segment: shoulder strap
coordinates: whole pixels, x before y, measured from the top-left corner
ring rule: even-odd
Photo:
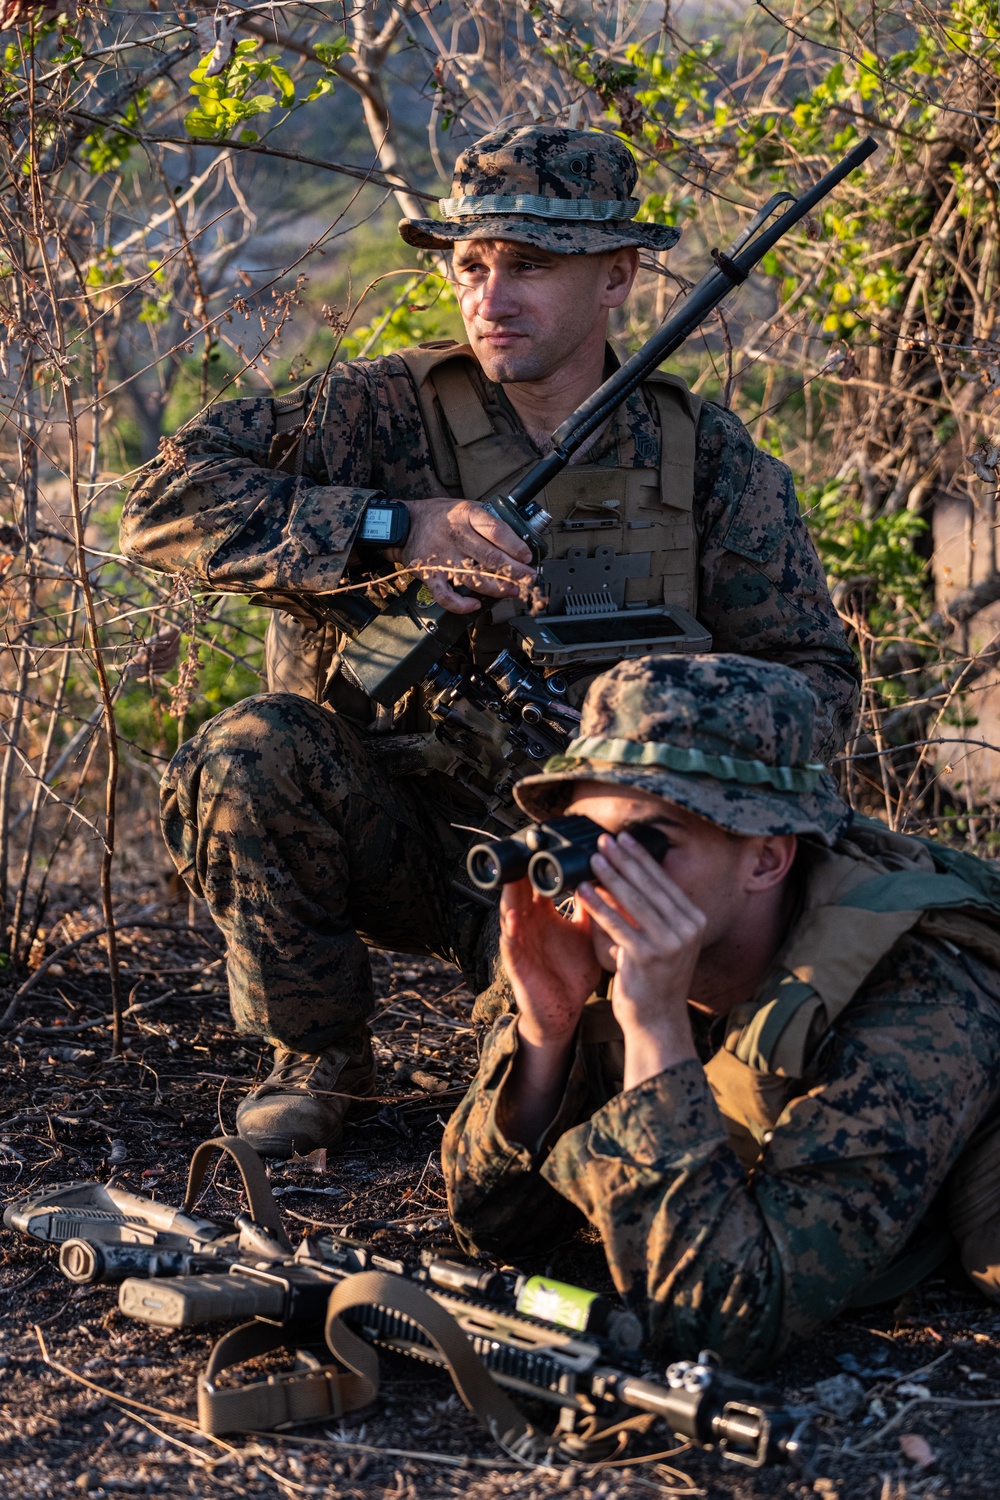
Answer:
[[[675,530],[671,555],[670,594],[664,593],[665,603],[681,603],[693,616],[698,611],[698,543],[694,501],[695,466],[697,427],[703,399],[694,395],[678,377],[656,372],[643,384],[656,405],[660,429],[660,485],[661,503],[672,510]]]
[[[287,1326],[256,1320],[225,1333],[215,1344],[197,1386],[198,1428],[207,1435],[269,1430],[283,1424],[325,1420],[367,1406],[378,1391],[355,1374],[324,1364],[303,1352],[298,1354],[299,1369],[221,1390],[215,1384],[222,1372],[280,1348],[295,1348],[296,1336]]]
[[[643,383],[656,404],[661,434],[661,478],[664,504],[691,511],[693,505],[697,428],[704,399],[691,392],[682,379],[656,371]]]
[[[455,1318],[420,1287],[405,1278],[380,1271],[365,1271],[345,1278],[335,1288],[329,1302],[325,1333],[328,1346],[337,1358],[372,1389],[372,1400],[378,1389],[378,1357],[376,1351],[342,1322],[343,1314],[352,1308],[374,1305],[413,1322],[440,1354],[466,1407],[477,1416],[489,1432],[506,1447],[521,1447],[534,1439],[533,1429],[492,1377]]]
[[[807,909],[784,951],[773,989],[754,1006],[729,1049],[752,1068],[802,1078],[818,1034],[835,1024],[869,974],[902,936],[917,927],[928,935],[957,942],[995,963],[1000,961],[1000,942],[996,934],[997,906],[958,876],[921,869],[899,870],[871,875],[872,864],[851,861],[860,880],[842,880],[840,869],[850,857],[826,852],[827,866],[820,875],[830,894]]]
[[[305,418],[310,398],[308,385],[289,395],[273,399],[274,431],[268,455],[267,467],[285,472],[300,477],[304,471],[305,445],[303,439]]]
[[[403,362],[413,383],[430,450],[432,463],[444,490],[457,494],[461,492],[462,484],[453,443],[446,429],[432,374],[459,357],[472,357],[471,346],[443,341],[435,344],[398,351],[397,357]]]
[[[453,344],[397,352],[413,380],[431,452],[432,462],[444,487],[475,501],[511,484],[537,460],[537,452],[524,433],[496,430],[478,390],[479,369],[470,345]]]
[[[464,448],[495,435],[494,430],[485,409],[476,392],[467,359],[451,359],[437,368],[431,378],[452,438],[457,447]]]
[[[249,1144],[237,1136],[224,1136],[203,1141],[196,1149],[192,1156],[184,1202],[184,1212],[190,1213],[195,1205],[209,1166],[216,1153],[227,1155],[237,1164],[250,1209],[250,1218],[267,1231],[291,1254],[291,1248],[261,1159]]]
[[[915,869],[894,871],[876,877],[848,892],[839,902],[838,906],[878,913],[893,913],[911,910],[920,911],[949,908],[974,908],[1000,917],[997,904],[957,875]]]
[[[457,1320],[420,1287],[402,1277],[380,1271],[366,1271],[344,1277],[332,1291],[328,1306],[325,1330],[328,1347],[345,1368],[322,1364],[300,1351],[300,1369],[219,1391],[216,1383],[222,1372],[277,1349],[294,1347],[296,1337],[287,1327],[257,1320],[229,1332],[216,1343],[198,1385],[199,1428],[208,1434],[269,1430],[284,1423],[322,1420],[365,1407],[376,1399],[379,1389],[379,1363],[376,1349],[344,1324],[343,1315],[351,1310],[375,1307],[412,1325],[437,1351],[465,1404],[497,1441],[529,1458],[540,1458],[552,1441],[535,1432],[483,1364]]]

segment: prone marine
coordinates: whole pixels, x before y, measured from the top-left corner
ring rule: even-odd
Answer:
[[[854,818],[814,754],[816,705],[805,677],[783,664],[723,654],[625,661],[594,681],[586,698],[579,738],[543,772],[517,784],[517,802],[533,820],[580,814],[606,829],[568,917],[524,878],[503,887],[501,945],[518,1012],[498,1018],[483,1050],[477,1078],[446,1129],[443,1160],[453,1224],[465,1251],[537,1260],[587,1221],[597,1228],[618,1292],[645,1319],[649,1350],[692,1356],[706,1346],[743,1371],[761,1370],[794,1339],[810,1334],[845,1307],[900,1297],[956,1244],[966,1270],[987,1295],[1000,1296],[1000,878],[976,858]],[[659,862],[628,829],[652,824],[669,842]]]
[[[616,361],[605,340],[609,314],[627,299],[643,251],[664,251],[678,238],[672,226],[635,222],[637,165],[621,140],[595,132],[535,127],[497,131],[462,153],[441,219],[403,220],[399,230],[408,244],[449,252],[468,340],[335,365],[290,398],[258,397],[215,404],[179,432],[131,493],[122,518],[122,546],[130,557],[208,589],[249,593],[275,610],[267,637],[267,691],[224,710],[178,751],[163,780],[162,825],[173,862],[226,937],[231,1006],[237,1029],[274,1044],[274,1071],[239,1107],[237,1131],[263,1153],[283,1157],[338,1143],[348,1107],[374,1090],[375,1070],[368,1025],[375,1006],[368,946],[436,955],[458,964],[488,1018],[510,1002],[499,960],[496,911],[463,878],[468,826],[519,815],[496,789],[512,782],[509,765],[473,727],[448,737],[431,715],[426,683],[388,707],[369,698],[346,668],[341,638],[321,606],[338,589],[399,568],[418,571],[435,601],[459,616],[478,606],[458,589],[466,584],[493,602],[457,655],[478,670],[510,647],[523,591],[540,585],[548,614],[592,598],[621,612],[655,606],[683,609],[707,642],[785,663],[811,683],[824,710],[813,718],[814,754],[831,754],[843,744],[857,703],[858,674],[784,465],[755,446],[739,420],[666,375],[650,377],[544,492],[553,520],[550,554],[536,575],[527,546],[479,501],[508,488],[545,453],[550,433],[599,386]],[[565,672],[566,712],[574,715],[597,669],[584,650]]]

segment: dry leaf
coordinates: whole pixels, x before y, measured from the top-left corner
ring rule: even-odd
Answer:
[[[291,1165],[302,1165],[317,1173],[325,1173],[327,1169],[327,1153],[326,1148],[319,1147],[303,1157],[294,1151],[291,1160]]]
[[[222,72],[234,55],[236,43],[235,29],[239,13],[232,12],[228,14],[204,18],[195,26],[195,33],[203,53],[211,50],[211,56],[205,71],[206,78],[216,76]]]
[[[43,17],[43,12],[56,10],[57,6],[52,3],[44,3],[44,0],[0,0],[0,30],[6,30],[28,21],[33,17],[40,21]]]
[[[410,1072],[410,1078],[415,1085],[426,1092],[433,1094],[447,1091],[449,1085],[446,1080],[423,1070],[415,1069]]]
[[[905,1458],[924,1469],[936,1462],[936,1454],[928,1442],[922,1435],[913,1433],[901,1436],[899,1440],[900,1448]]]
[[[998,466],[1000,466],[1000,449],[996,445],[981,442],[972,454],[967,455],[967,459],[980,479],[996,484],[998,479]]]

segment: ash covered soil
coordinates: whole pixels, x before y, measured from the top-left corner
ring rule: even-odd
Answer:
[[[681,1447],[657,1464],[525,1470],[501,1453],[462,1407],[446,1376],[399,1358],[383,1359],[380,1403],[362,1413],[289,1433],[210,1440],[193,1427],[195,1382],[216,1331],[165,1332],[129,1321],[118,1312],[113,1288],[74,1288],[60,1276],[53,1256],[3,1229],[0,1234],[0,1468],[7,1495],[306,1496],[487,1500],[502,1496],[606,1500],[628,1495],[700,1495],[716,1500],[925,1500],[995,1500],[1000,1488],[1000,1313],[969,1292],[957,1276],[937,1277],[898,1305],[848,1315],[775,1366],[771,1381],[790,1403],[813,1404],[837,1375],[858,1405],[850,1416],[818,1415],[821,1448],[811,1471],[751,1470]],[[232,1129],[241,1094],[270,1067],[267,1050],[230,1032],[221,938],[200,916],[159,904],[120,913],[148,925],[122,928],[122,953],[129,1005],[126,1055],[110,1059],[107,980],[96,944],[89,941],[42,974],[0,1041],[0,1183],[3,1202],[52,1182],[94,1178],[180,1205],[191,1150],[201,1140]],[[272,1163],[271,1180],[291,1235],[331,1225],[397,1255],[430,1248],[454,1255],[437,1156],[444,1121],[476,1068],[476,1035],[468,1020],[472,1002],[454,970],[430,960],[375,954],[380,1007],[374,1026],[381,1073],[379,1102],[373,1115],[348,1126],[343,1150],[327,1162]],[[607,1290],[599,1245],[582,1237],[542,1270]],[[219,1169],[201,1207],[229,1216],[244,1207],[235,1171]],[[60,924],[52,946],[68,942],[100,923],[94,910],[77,906]],[[0,992],[1,1013],[17,985]]]

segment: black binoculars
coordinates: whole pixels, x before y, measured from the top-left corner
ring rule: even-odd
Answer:
[[[551,898],[558,898],[571,892],[591,876],[591,862],[598,849],[598,840],[607,830],[585,816],[568,814],[543,823],[533,823],[511,837],[472,845],[467,856],[467,871],[474,884],[483,890],[489,891],[527,877],[538,894]],[[627,824],[624,830],[637,840],[658,863],[665,857],[670,841],[666,834],[648,823]]]

